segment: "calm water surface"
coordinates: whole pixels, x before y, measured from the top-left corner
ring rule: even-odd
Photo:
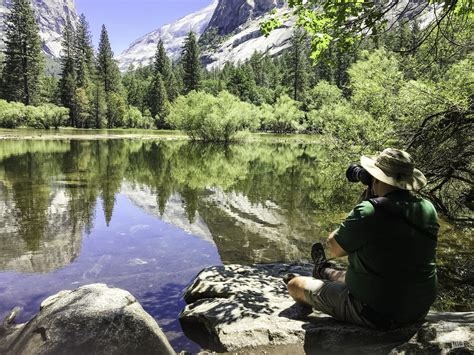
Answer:
[[[136,296],[146,310],[156,319],[176,350],[196,351],[200,348],[183,335],[177,317],[184,305],[182,291],[203,267],[225,263],[254,263],[307,260],[309,246],[336,226],[357,199],[357,186],[345,182],[344,171],[348,162],[339,162],[328,149],[317,144],[249,143],[226,147],[191,143],[183,141],[145,141],[118,139],[101,141],[71,140],[0,140],[0,317],[17,305],[24,307],[19,321],[27,321],[37,312],[42,299],[62,289],[72,289],[84,284],[99,282],[126,289]]]

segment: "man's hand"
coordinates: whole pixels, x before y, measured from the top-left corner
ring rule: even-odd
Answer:
[[[347,253],[337,242],[334,237],[337,231],[338,230],[335,230],[329,235],[328,240],[328,244],[330,253],[335,257],[340,257],[345,256],[348,254]]]

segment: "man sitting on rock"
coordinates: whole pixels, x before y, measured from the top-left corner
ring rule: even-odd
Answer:
[[[366,200],[357,205],[337,230],[328,237],[329,251],[336,257],[348,256],[348,267],[347,272],[334,269],[326,259],[321,243],[315,243],[312,248],[312,257],[315,263],[312,277],[295,276],[289,280],[287,286],[290,294],[296,302],[306,304],[339,320],[377,329],[392,329],[423,320],[435,299],[437,290],[437,280],[435,262],[435,253],[439,226],[435,209],[429,201],[415,196],[409,190],[419,190],[426,185],[426,179],[422,173],[416,169],[409,154],[400,150],[388,148],[377,156],[370,157],[362,156],[360,161],[361,165],[370,175],[369,187],[373,195],[380,197]]]

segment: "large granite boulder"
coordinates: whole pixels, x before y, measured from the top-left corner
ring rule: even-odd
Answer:
[[[15,354],[143,354],[174,354],[173,350],[165,336],[153,318],[147,313],[143,309],[136,299],[127,291],[116,288],[110,288],[103,284],[93,284],[81,287],[73,291],[62,291],[48,298],[42,302],[39,313],[30,321],[24,325],[14,326],[6,324],[0,328],[0,353]],[[7,319],[5,323],[11,323],[11,319]]]
[[[311,265],[268,264],[249,266],[234,265],[211,267],[203,270],[186,290],[185,299],[188,304],[180,315],[180,320],[186,335],[205,348],[216,351],[235,351],[252,353],[261,350],[273,352],[293,354],[300,353],[354,353],[386,354],[391,351],[396,354],[400,353],[427,352],[471,351],[473,347],[473,327],[474,313],[433,313],[428,316],[425,323],[390,331],[382,332],[339,322],[328,316],[296,304],[288,295],[282,276],[288,272],[310,275]]]

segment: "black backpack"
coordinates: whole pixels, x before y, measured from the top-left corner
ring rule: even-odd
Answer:
[[[377,198],[372,198],[368,200],[374,207],[376,212],[381,212],[385,214],[399,219],[412,228],[416,230],[435,242],[437,241],[437,235],[433,235],[406,217],[401,208],[390,201],[390,199],[386,197],[375,197]]]

